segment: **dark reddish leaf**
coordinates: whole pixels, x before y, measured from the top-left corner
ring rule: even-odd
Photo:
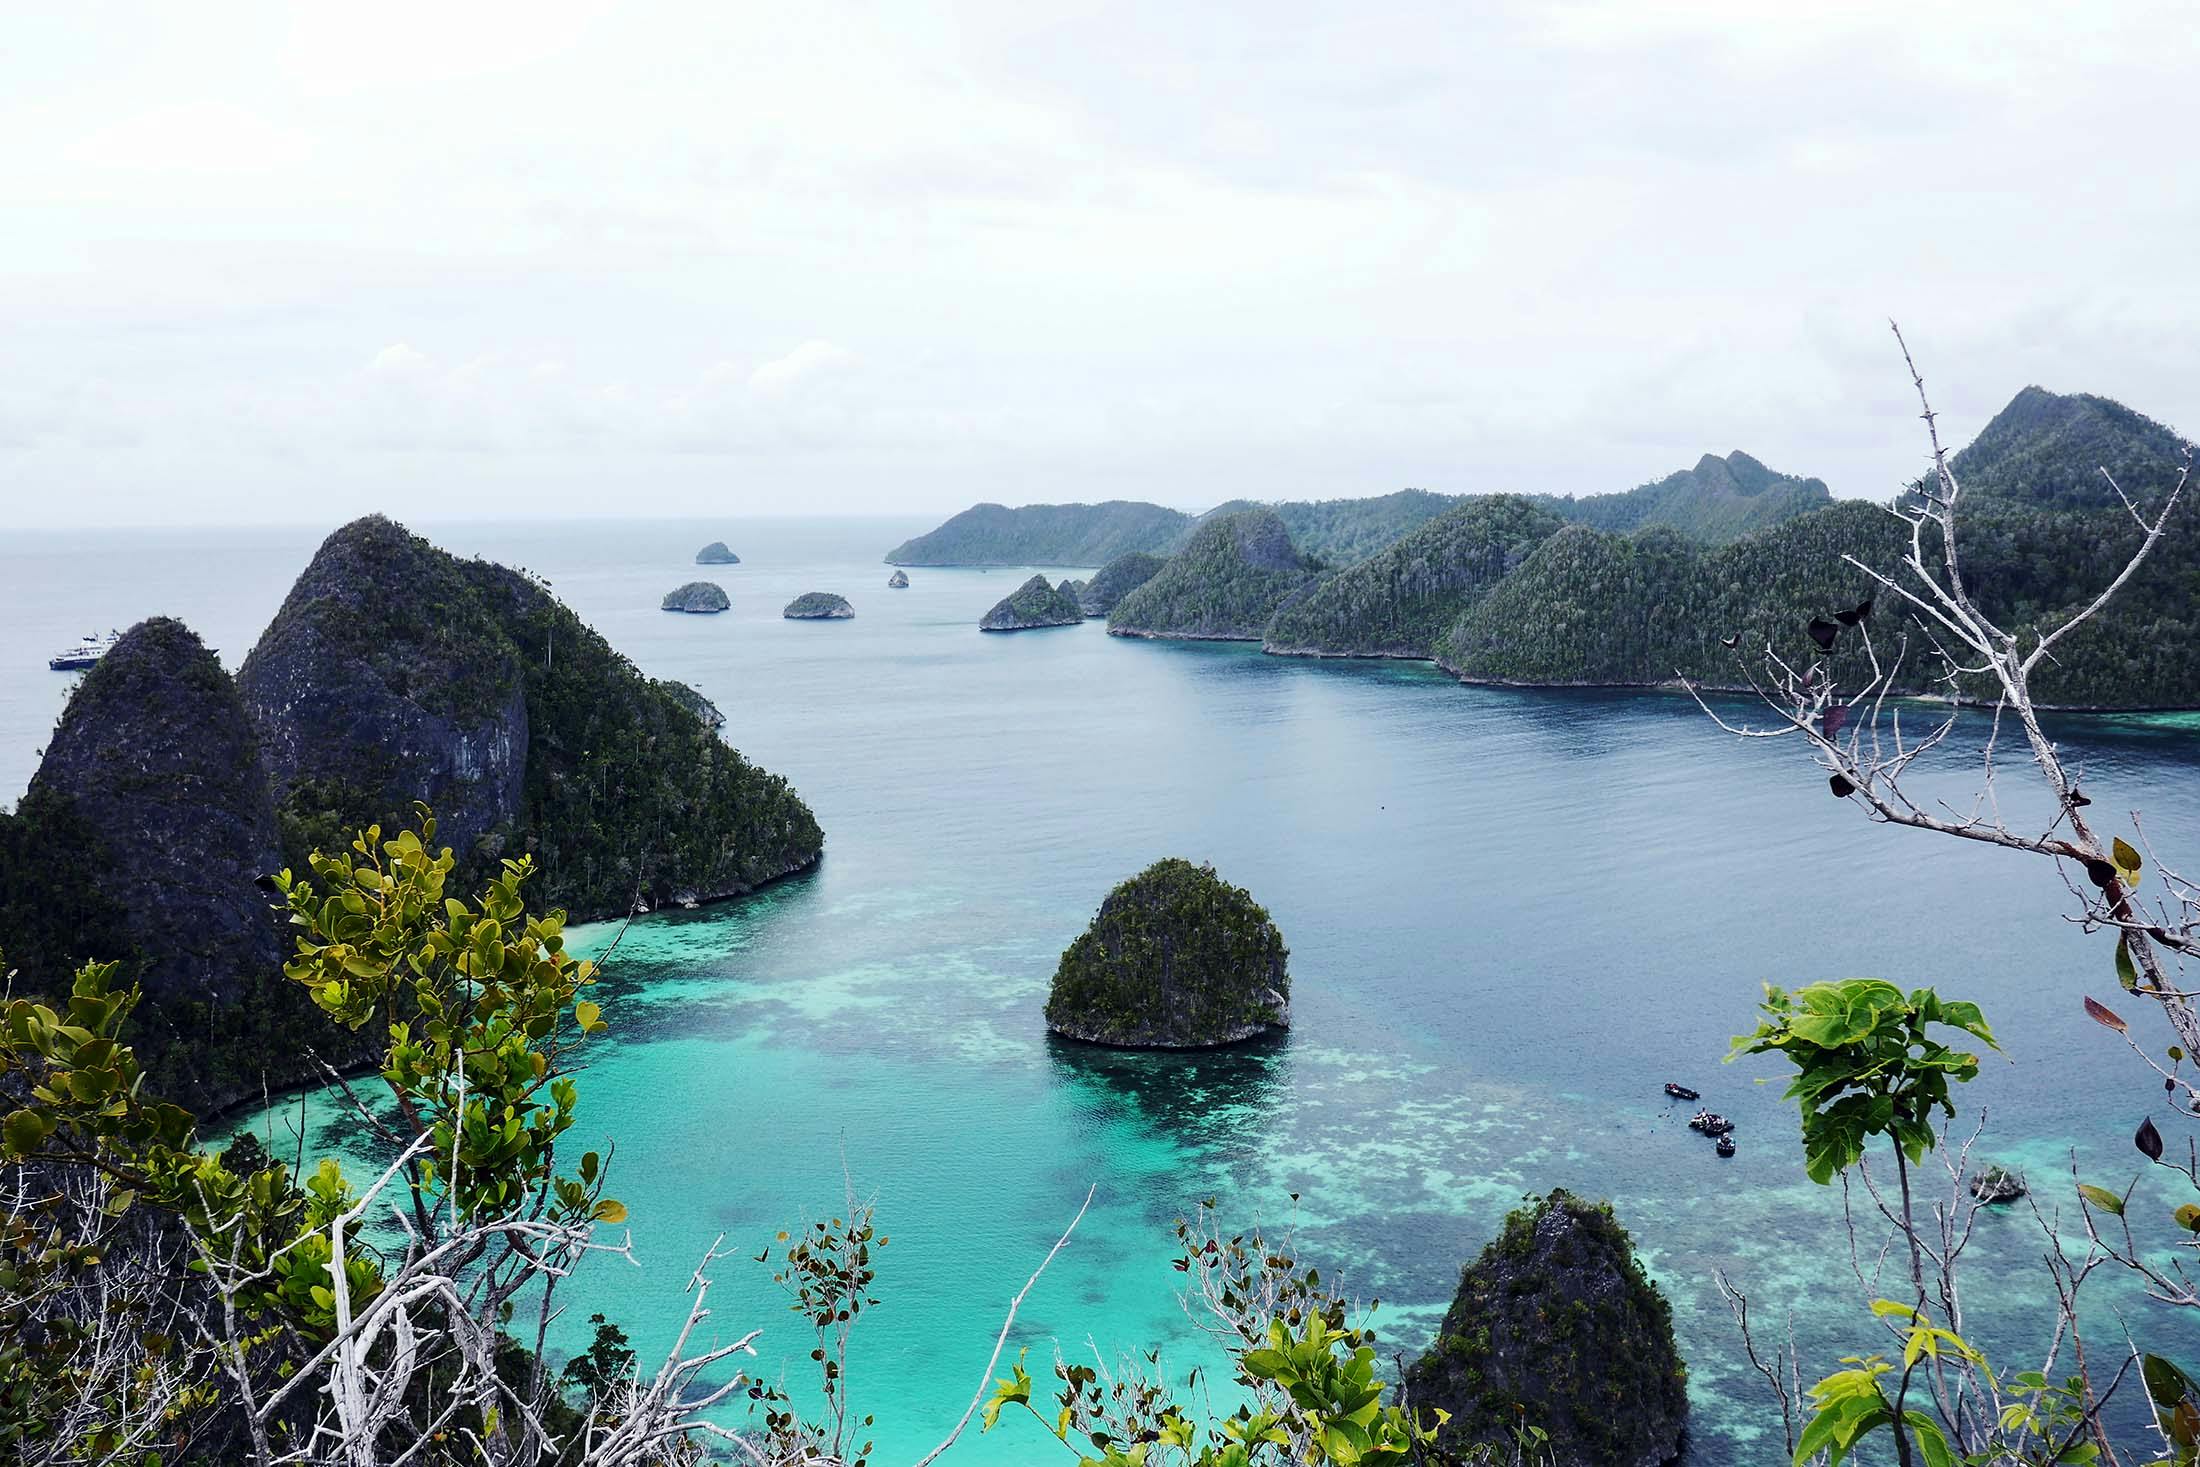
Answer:
[[[2086,1013],[2097,1022],[2120,1033],[2128,1033],[2128,1026],[2116,1013],[2087,995],[2083,1000]]]
[[[2142,1121],[2134,1137],[2134,1145],[2152,1161],[2159,1161],[2164,1152],[2164,1144],[2162,1138],[2149,1117]]]
[[[2071,808],[2082,808],[2089,805],[2093,802],[2074,786],[2067,796],[2067,802]]]
[[[2118,873],[2113,865],[2107,861],[2098,859],[2087,859],[2084,864],[2089,880],[2095,885],[2105,890],[2116,878]]]
[[[1829,777],[1829,786],[1835,798],[1846,798],[1855,791],[1856,786],[1843,775],[1836,773]]]
[[[1872,599],[1868,598],[1850,610],[1836,613],[1836,619],[1841,625],[1853,627],[1869,618],[1873,605]]]
[[[1848,720],[1851,711],[1846,704],[1836,704],[1826,709],[1821,717],[1821,721],[1823,737],[1829,741],[1835,739]]]
[[[1815,616],[1808,624],[1808,633],[1821,650],[1831,652],[1840,629],[1839,624]]]

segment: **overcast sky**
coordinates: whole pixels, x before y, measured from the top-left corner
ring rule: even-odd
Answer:
[[[20,6],[0,28],[0,525],[336,520],[373,508],[406,517],[947,512],[977,500],[1332,498],[1414,485],[1445,490],[1619,490],[1734,446],[1850,494],[1883,494],[1918,467],[1920,441],[1885,320],[1900,318],[1959,440],[2026,383],[2109,394],[2189,432],[2200,430],[2200,47],[2189,4],[1819,3],[1045,4],[481,5]]]

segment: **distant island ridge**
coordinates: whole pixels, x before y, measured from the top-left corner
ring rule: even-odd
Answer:
[[[899,566],[1048,566],[1097,567],[1130,553],[1169,555],[1184,547],[1200,524],[1255,507],[1268,507],[1280,518],[1299,552],[1335,569],[1362,560],[1457,505],[1486,497],[1409,488],[1374,496],[1269,504],[1243,498],[1226,501],[1198,514],[1140,501],[1028,505],[1018,508],[983,502],[887,552],[884,562]],[[1695,466],[1625,492],[1584,497],[1527,495],[1559,518],[1622,531],[1663,523],[1696,538],[1718,543],[1828,504],[1832,496],[1822,481],[1775,472],[1738,450],[1723,458],[1706,453]]]
[[[1874,583],[1844,557],[1892,568],[1907,550],[1909,526],[1878,500],[1835,500],[1822,479],[1778,470],[1737,449],[1620,493],[1447,495],[1412,488],[1369,498],[1263,504],[1234,499],[1199,515],[1139,501],[1027,506],[977,505],[887,553],[894,565],[1104,567],[1078,594],[1087,615],[1106,615],[1111,635],[1160,639],[1257,641],[1272,655],[1431,660],[1460,680],[1491,685],[1748,688],[1737,653],[1794,652],[1809,618],[1870,596]],[[2160,505],[2191,448],[2176,432],[2108,398],[2024,388],[1952,461],[1971,535],[1966,578],[2012,633],[2064,619],[2110,581],[2141,535],[2101,470],[2142,504]],[[2119,602],[2072,637],[2074,653],[2041,678],[2054,706],[2077,711],[2200,707],[2200,539],[2192,528],[2192,495]],[[1913,659],[1896,689],[1908,695],[1951,696],[1925,659]],[[1833,660],[1835,677],[1856,686],[1864,670],[1854,647]]]

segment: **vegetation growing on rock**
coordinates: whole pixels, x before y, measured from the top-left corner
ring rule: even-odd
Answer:
[[[1084,619],[1075,599],[1062,593],[1042,575],[1034,575],[1015,591],[991,608],[978,624],[983,631],[1008,631],[1077,624]]]
[[[1106,616],[1122,597],[1152,578],[1165,563],[1165,557],[1144,552],[1130,552],[1106,563],[1085,585],[1080,594],[1080,605],[1086,616]]]
[[[1312,586],[1317,572],[1296,550],[1280,517],[1272,509],[1256,508],[1205,521],[1189,542],[1152,577],[1123,597],[1109,614],[1109,632],[1114,635],[1215,640],[1259,640],[1271,616],[1287,598]]]
[[[500,855],[525,850],[537,857],[539,890],[580,920],[625,912],[633,902],[698,901],[739,894],[815,861],[823,840],[812,815],[783,779],[755,768],[717,737],[687,691],[649,680],[530,577],[483,561],[462,562],[378,516],[333,533],[245,663],[238,680],[265,749],[293,864],[348,829],[376,822],[394,829],[415,800],[432,803],[468,877],[493,871]],[[468,682],[486,702],[471,708],[448,695],[453,681]]]
[[[726,721],[725,716],[710,699],[691,686],[683,682],[667,680],[660,684],[666,693],[703,721],[706,726],[714,730],[724,728]]]
[[[19,810],[0,817],[0,933],[25,991],[66,995],[70,976],[86,961],[116,962],[147,994],[135,1018],[139,1048],[162,1091],[199,1105],[269,1084],[278,1088],[312,1074],[311,1044],[336,1061],[346,1050],[280,970],[289,949],[283,924],[255,883],[284,864],[268,778],[243,701],[213,653],[181,622],[157,617],[129,629],[75,690]]]
[[[424,800],[439,810],[444,834],[462,853],[518,809],[530,723],[518,652],[456,559],[381,516],[367,516],[333,532],[318,550],[239,669],[237,680],[278,797],[330,817],[313,834],[328,839]]]
[[[1432,519],[1391,546],[1324,581],[1309,594],[1276,613],[1265,630],[1264,647],[1268,652],[1295,655],[1430,658],[1438,637],[1521,563],[1532,549],[1560,528],[1560,519],[1518,496],[1492,496],[1467,500]]]
[[[714,582],[694,581],[682,585],[667,593],[662,600],[661,606],[664,611],[703,614],[722,612],[730,608],[730,600],[723,588]]]
[[[814,864],[825,839],[811,811],[783,777],[757,767],[728,745],[666,684],[648,678],[539,584],[505,567],[474,560],[463,567],[512,644],[523,674],[528,726],[521,804],[481,857],[500,847],[534,854],[541,896],[582,921],[625,912],[637,897],[651,905],[696,903],[737,896]]]
[[[1546,1432],[1552,1461],[1621,1467],[1654,1467],[1677,1455],[1687,1417],[1686,1371],[1675,1344],[1669,1304],[1635,1258],[1629,1237],[1606,1204],[1589,1204],[1560,1189],[1508,1216],[1503,1233],[1466,1270],[1433,1345],[1406,1373],[1407,1398],[1413,1407],[1452,1413],[1438,1439],[1455,1450],[1475,1444],[1509,1448],[1522,1426]]]
[[[1715,687],[1741,682],[1736,652],[1721,645],[1728,636],[1752,659],[1768,644],[1784,656],[1808,658],[1807,622],[1875,595],[1874,582],[1843,557],[1890,567],[1908,550],[1908,528],[1878,505],[1845,500],[1711,549],[1660,526],[1627,537],[1577,525],[1551,537],[1437,640],[1437,661],[1464,679],[1502,683],[1652,685],[1684,678]],[[2141,533],[2123,509],[2062,509],[2063,485],[2080,481],[2079,463],[2108,461],[2126,464],[2124,489],[2142,502],[2158,505],[2174,479],[2181,450],[2167,430],[2095,398],[2065,412],[2050,395],[2029,389],[1955,460],[1958,475],[1995,487],[1977,502],[1962,502],[1965,581],[2004,628],[2029,642],[2034,625],[2067,616],[2111,581]],[[2187,499],[2162,542],[2114,604],[2064,642],[2035,685],[2050,703],[2066,707],[2161,707],[2200,704],[2200,514]],[[1832,671],[1845,686],[1861,685],[1864,663],[1860,637],[1842,641]],[[1908,659],[1898,692],[1942,692],[1931,658]],[[1899,605],[1887,604],[1874,626],[1897,628],[1881,645],[1890,650],[1906,619]],[[2023,498],[2025,475],[2039,476],[2044,504]]]
[[[1211,867],[1169,857],[1111,890],[1092,922],[1061,957],[1046,1007],[1046,1022],[1055,1032],[1088,1042],[1131,1047],[1180,1048],[1233,1043],[1289,1024],[1288,950],[1269,915],[1246,891],[1221,879]]]
[[[722,541],[714,541],[697,552],[695,559],[696,564],[713,565],[725,565],[740,564],[739,557]]]
[[[2160,486],[2182,460],[2188,445],[2175,431],[2113,400],[2089,394],[2058,394],[2035,385],[2022,389],[1951,462],[1959,482],[1971,500],[2003,499],[2036,509],[2121,509],[2120,502],[2100,471],[2106,469],[2129,493]]]
[[[821,592],[807,592],[790,601],[782,612],[785,619],[848,619],[855,615],[852,605],[845,598],[833,593]]]

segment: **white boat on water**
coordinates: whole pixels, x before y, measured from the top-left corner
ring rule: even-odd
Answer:
[[[94,666],[119,639],[119,632],[111,631],[106,634],[89,636],[82,642],[61,652],[49,659],[49,668],[58,671],[82,670]]]

